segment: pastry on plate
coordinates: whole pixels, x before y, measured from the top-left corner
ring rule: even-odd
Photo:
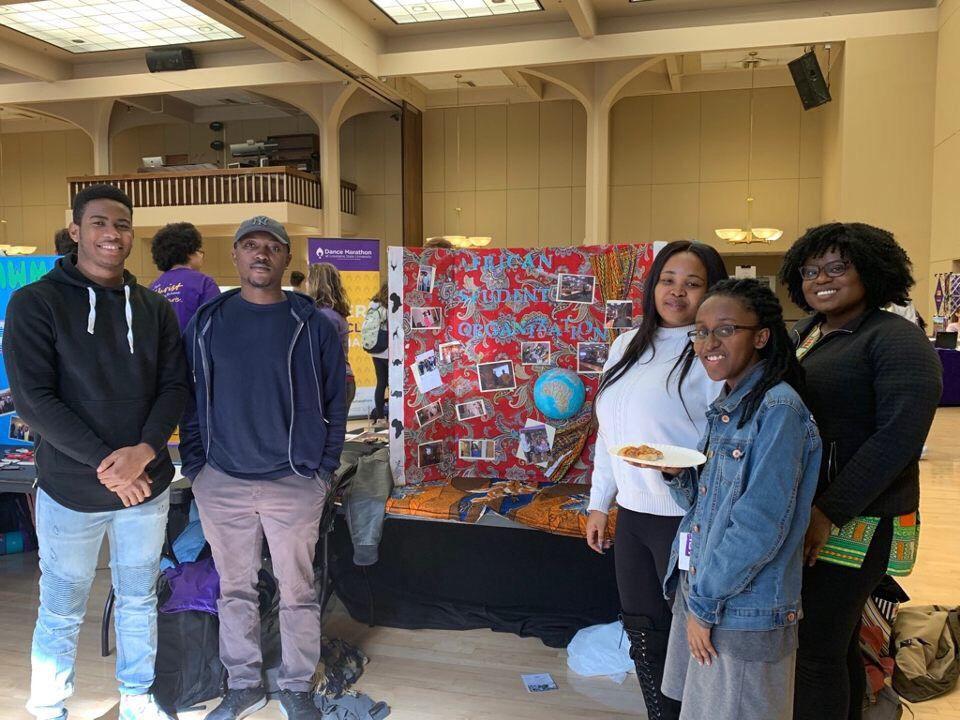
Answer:
[[[637,462],[654,462],[662,460],[664,456],[662,452],[645,444],[637,446],[628,445],[621,448],[619,455],[626,459]]]

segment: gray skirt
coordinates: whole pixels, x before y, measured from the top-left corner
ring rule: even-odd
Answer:
[[[794,681],[796,654],[793,650],[774,662],[747,661],[719,651],[710,666],[700,666],[689,652],[686,629],[688,615],[683,601],[675,602],[662,687],[663,694],[682,702],[681,720],[793,720]]]

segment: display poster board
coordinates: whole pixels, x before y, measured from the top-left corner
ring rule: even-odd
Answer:
[[[379,290],[381,284],[380,263],[380,241],[375,239],[339,238],[308,238],[308,259],[310,264],[329,262],[338,268],[349,299],[351,314],[347,321],[350,328],[349,349],[349,361],[355,377],[357,392],[349,413],[349,417],[368,417],[373,407],[373,396],[376,384],[376,377],[371,355],[362,348],[360,332],[370,300]]]
[[[934,331],[943,329],[954,312],[960,311],[960,273],[942,273],[935,276],[936,280],[933,297],[935,310]]]
[[[2,336],[7,306],[11,296],[16,290],[39,279],[51,270],[58,256],[13,256],[0,258],[0,319],[0,341]],[[0,350],[0,445],[22,447],[33,445],[33,437],[30,428],[17,416],[9,386],[9,381]]]
[[[610,342],[639,323],[642,311],[642,287],[660,243],[651,244],[530,249],[453,250],[389,247],[391,465],[397,485],[461,477],[494,478],[528,484],[551,482],[589,483],[594,443],[593,401]]]

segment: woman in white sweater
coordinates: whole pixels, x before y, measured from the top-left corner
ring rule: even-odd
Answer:
[[[645,285],[642,325],[618,337],[611,347],[595,405],[599,425],[587,526],[587,543],[600,554],[608,544],[604,540],[608,513],[615,499],[619,508],[615,539],[615,565],[624,624],[650,720],[678,719],[681,704],[660,691],[672,610],[662,594],[663,582],[673,540],[685,511],[674,501],[660,472],[634,466],[609,455],[607,448],[625,444],[660,443],[695,448],[706,424],[705,410],[720,392],[723,383],[711,381],[689,347],[687,332],[692,329],[697,309],[709,286],[728,276],[721,257],[714,248],[698,242],[678,241],[667,244],[656,257]]]

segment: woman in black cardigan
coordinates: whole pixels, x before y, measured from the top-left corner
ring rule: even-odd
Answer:
[[[806,377],[805,401],[819,425],[824,449],[820,480],[804,548],[806,566],[802,598],[804,617],[800,624],[794,710],[795,720],[859,720],[866,679],[857,641],[861,612],[866,600],[885,573],[908,575],[914,562],[919,534],[919,457],[941,395],[942,365],[923,332],[905,319],[880,309],[889,303],[905,304],[912,281],[910,260],[889,232],[860,223],[832,223],[808,230],[786,254],[779,278],[787,284],[792,301],[814,315],[798,323],[793,332]]]

